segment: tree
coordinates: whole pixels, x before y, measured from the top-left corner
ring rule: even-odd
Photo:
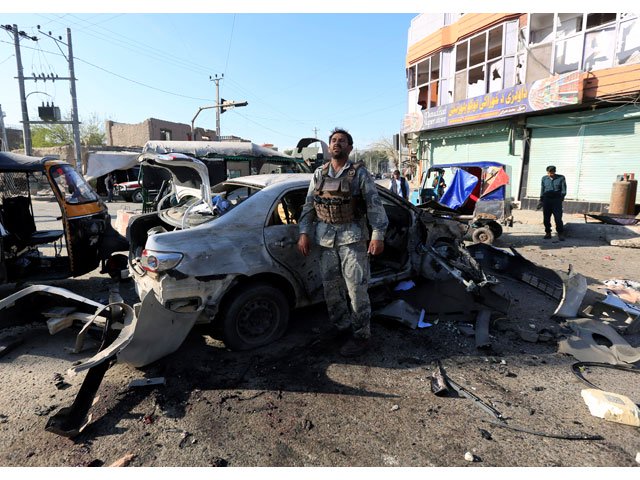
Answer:
[[[53,124],[38,124],[31,127],[32,146],[37,148],[66,145],[74,144],[73,129],[70,124]],[[94,113],[89,117],[81,120],[80,129],[80,136],[81,144],[87,146],[99,146],[105,143],[106,136],[104,132],[104,122]],[[71,121],[71,114],[65,115],[65,121]]]

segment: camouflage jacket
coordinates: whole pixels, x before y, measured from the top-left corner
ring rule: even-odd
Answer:
[[[366,204],[366,215],[351,223],[341,224],[329,224],[318,220],[314,207],[314,190],[322,178],[322,167],[318,167],[315,171],[308,190],[304,207],[300,218],[299,225],[300,234],[306,234],[312,236],[315,232],[315,243],[325,247],[331,248],[356,242],[369,240],[369,234],[367,226],[367,220],[372,228],[372,240],[384,240],[384,236],[388,223],[388,218],[377,192],[376,186],[369,172],[363,167],[357,169],[356,177],[351,184],[351,191],[354,196],[362,195]],[[337,174],[330,165],[328,176],[336,178],[343,176],[353,163],[348,161]]]

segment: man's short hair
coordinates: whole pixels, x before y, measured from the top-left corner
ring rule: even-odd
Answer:
[[[393,171],[393,175],[398,174],[399,176],[400,172],[400,171],[396,169],[396,170]]]
[[[347,137],[348,143],[349,145],[353,145],[353,139],[350,133],[342,128],[336,127],[331,133],[329,137],[329,144],[331,141],[332,137],[336,134],[343,134]]]
[[[552,165],[551,165],[546,168],[547,173],[548,172],[555,173],[556,171],[556,167]]]

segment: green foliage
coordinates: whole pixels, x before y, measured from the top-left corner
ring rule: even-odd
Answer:
[[[72,125],[66,124],[55,124],[44,124],[32,125],[31,130],[32,144],[34,148],[68,145],[73,145],[74,141]],[[80,136],[81,144],[87,146],[99,146],[105,143],[106,136],[104,130],[104,122],[101,121],[95,113],[88,118],[81,120],[80,129]],[[72,117],[68,113],[64,120],[69,121]]]

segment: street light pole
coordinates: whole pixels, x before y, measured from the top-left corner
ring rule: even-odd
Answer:
[[[216,105],[220,105],[219,87],[219,83],[224,77],[224,73],[222,73],[220,78],[216,73],[213,79],[210,75],[210,80],[215,82],[216,86]],[[216,140],[220,141],[220,108],[216,108]]]

